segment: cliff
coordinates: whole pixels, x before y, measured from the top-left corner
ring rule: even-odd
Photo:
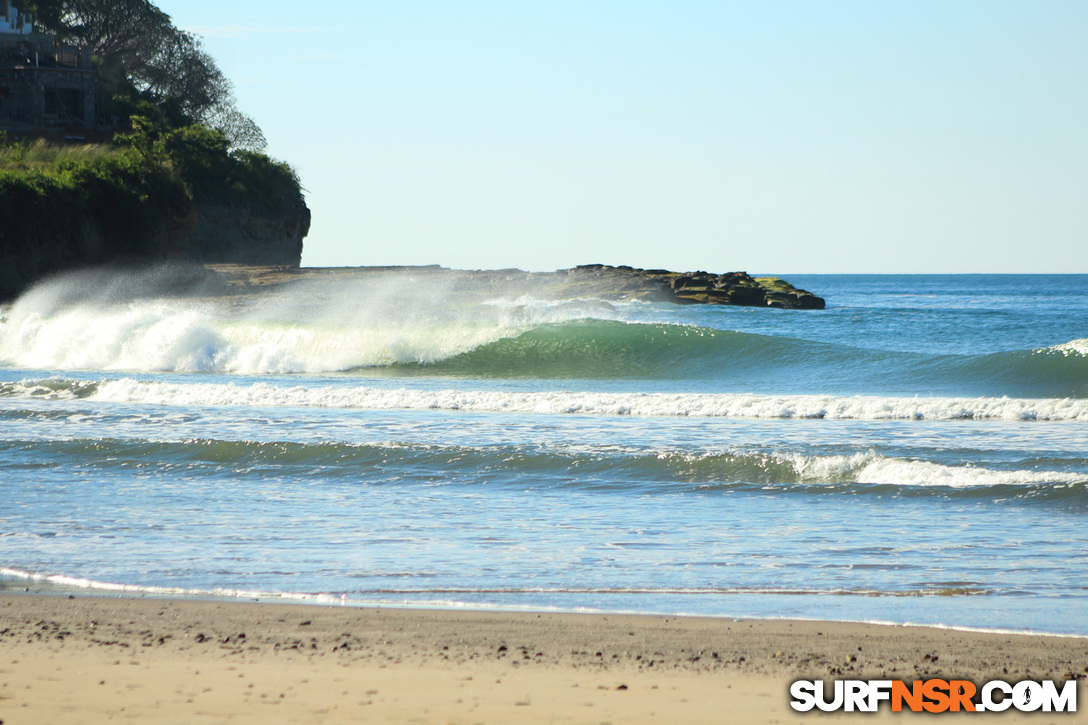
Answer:
[[[204,263],[263,264],[297,267],[300,263],[304,239],[310,226],[310,211],[304,206],[281,210],[277,213],[222,205],[205,205],[194,206],[194,220],[186,258]]]
[[[298,265],[311,218],[297,178],[290,167],[258,153],[230,151],[221,135],[199,127],[132,137],[130,145],[53,146],[43,143],[0,146],[0,300],[10,299],[44,276],[71,269],[105,265],[137,265],[166,262]]]
[[[131,230],[103,224],[93,213],[82,218],[48,217],[27,217],[24,224],[10,224],[8,209],[0,212],[0,300],[11,300],[35,282],[49,275],[72,269],[110,264],[128,266],[169,261],[208,263],[269,264],[299,266],[303,241],[309,227],[310,215],[306,206],[274,212],[243,207],[193,204],[188,208],[141,226],[135,238]]]

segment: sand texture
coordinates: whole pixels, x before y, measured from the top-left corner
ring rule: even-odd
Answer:
[[[639,616],[509,613],[332,607],[255,603],[0,594],[0,720],[5,725],[120,722],[159,723],[668,723],[789,723],[828,717],[872,721],[871,714],[798,714],[789,708],[788,684],[795,679],[821,677],[924,679],[933,676],[974,680],[1066,679],[1083,677],[1088,667],[1088,639],[960,632],[926,628],[831,623]],[[945,714],[972,722],[1079,722],[1081,714]],[[881,711],[874,719],[930,719],[934,716]]]

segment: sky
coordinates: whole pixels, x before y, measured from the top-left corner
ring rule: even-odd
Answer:
[[[1088,273],[1088,1],[1028,0],[682,2],[608,1],[491,2],[208,0],[157,0],[178,26],[198,33],[234,85],[239,108],[256,119],[269,139],[268,153],[290,163],[300,175],[314,219],[302,254],[305,267],[433,263],[456,268],[518,268],[541,271],[592,263],[756,273]]]

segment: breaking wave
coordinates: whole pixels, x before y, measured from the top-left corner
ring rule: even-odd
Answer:
[[[1088,421],[1088,399],[979,398],[729,394],[701,393],[620,393],[553,391],[524,392],[463,389],[437,390],[334,385],[317,386],[285,385],[260,382],[249,384],[144,381],[126,376],[118,379],[88,380],[57,378],[0,383],[0,396],[32,398],[84,398],[102,402],[178,406],[241,406],[265,408],[299,407],[372,410],[435,410],[572,415],[854,420],[929,420]]]
[[[18,300],[0,322],[0,364],[30,370],[67,370],[268,374],[355,372],[369,375],[492,378],[711,380],[718,390],[898,393],[923,390],[941,395],[1040,398],[1088,397],[1088,338],[1046,348],[973,355],[927,354],[882,350],[655,320],[645,304],[612,305],[598,300],[544,301],[515,296],[487,300],[429,286],[423,293],[407,279],[395,277],[378,282],[300,287],[253,296],[171,297],[117,292],[115,286],[65,280],[39,286]],[[803,404],[793,416],[819,415]]]
[[[171,466],[196,473],[228,467],[237,476],[302,475],[321,469],[323,480],[359,481],[359,470],[370,471],[366,485],[381,486],[384,480],[375,471],[396,469],[396,485],[403,484],[408,471],[421,471],[422,481],[433,483],[433,471],[457,471],[456,483],[525,486],[525,480],[539,480],[542,487],[597,490],[618,489],[642,495],[683,491],[743,491],[825,495],[834,494],[893,496],[932,495],[1060,503],[1088,507],[1088,459],[1063,460],[1061,468],[1077,470],[1004,469],[972,465],[952,465],[867,452],[848,455],[807,454],[787,451],[730,450],[702,452],[654,452],[639,448],[605,452],[523,446],[472,446],[395,443],[375,444],[271,442],[206,439],[167,440],[79,439],[44,442],[17,440],[0,442],[0,450],[19,457],[49,454],[53,466],[77,465],[98,470],[142,470],[148,460],[167,460]]]

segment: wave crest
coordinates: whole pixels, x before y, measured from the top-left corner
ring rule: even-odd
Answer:
[[[1088,505],[1088,475],[1083,457],[1056,462],[1056,469],[1003,468],[964,464],[943,464],[911,458],[888,456],[872,451],[847,455],[802,453],[797,451],[737,449],[698,452],[656,451],[637,446],[608,452],[582,450],[578,445],[553,448],[524,445],[489,447],[388,442],[373,444],[335,442],[311,443],[210,439],[76,439],[49,442],[11,441],[0,443],[0,449],[17,447],[21,450],[46,446],[54,460],[80,462],[92,457],[104,468],[139,468],[148,457],[169,459],[184,467],[229,466],[232,470],[299,471],[322,470],[324,478],[355,480],[361,468],[411,470],[421,463],[455,466],[467,480],[487,480],[498,485],[505,481],[521,488],[527,475],[546,486],[569,488],[616,488],[639,493],[730,490],[765,491],[794,494],[847,493],[858,495],[942,495],[1045,499]],[[594,474],[573,479],[566,475],[571,469]],[[380,475],[368,480],[368,485],[382,485]]]
[[[1057,345],[1038,351],[1043,353],[1056,352],[1065,355],[1072,355],[1088,357],[1088,338],[1081,338]]]
[[[191,406],[228,405],[276,408],[283,407],[347,408],[371,410],[449,410],[570,415],[755,418],[774,419],[879,420],[993,420],[1020,421],[1088,421],[1088,399],[1040,399],[939,397],[925,398],[862,396],[571,392],[567,391],[525,392],[458,389],[426,390],[404,388],[392,389],[364,386],[295,386],[258,382],[248,385],[232,383],[176,383],[143,381],[133,378],[86,381],[54,378],[0,384],[0,396],[75,398],[88,398],[104,402]]]
[[[371,374],[501,378],[707,380],[717,389],[762,392],[930,392],[934,394],[1026,398],[1088,397],[1088,339],[1076,339],[1050,348],[961,355],[913,353],[719,329],[729,318],[700,316],[711,328],[654,320],[654,308],[635,304],[614,306],[599,300],[540,301],[517,295],[487,300],[460,289],[443,289],[402,276],[359,282],[295,287],[265,294],[210,297],[125,296],[111,287],[104,294],[65,279],[39,287],[16,302],[0,325],[0,362],[23,369],[270,374],[367,371]],[[839,403],[812,405],[792,402],[790,417],[840,417]],[[956,416],[947,411],[940,416],[977,417],[969,408]]]
[[[614,314],[613,306],[599,301],[536,302],[514,298],[502,304],[481,303],[461,290],[449,290],[430,280],[423,288],[406,276],[350,282],[299,285],[288,289],[251,296],[188,297],[123,294],[117,288],[129,277],[119,275],[107,284],[98,278],[75,275],[44,283],[19,299],[0,323],[0,362],[27,369],[260,373],[319,373],[398,364],[434,364],[543,324]]]

